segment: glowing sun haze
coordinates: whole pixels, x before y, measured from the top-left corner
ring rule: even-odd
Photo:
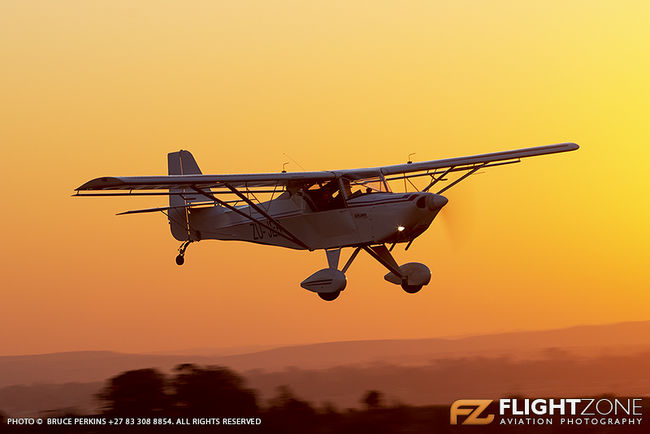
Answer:
[[[562,1],[431,2],[355,1],[193,1],[50,1],[30,2],[6,0],[0,4],[0,124],[3,246],[0,259],[2,270],[1,354],[100,349],[136,351],[379,338],[413,338],[650,319],[649,145],[650,133],[650,4],[638,2]],[[416,296],[383,281],[384,269],[362,253],[349,270],[347,288],[336,302],[326,303],[298,286],[301,280],[326,264],[325,255],[233,242],[206,241],[190,247],[184,267],[174,265],[177,245],[162,214],[115,217],[116,211],[165,205],[165,198],[70,198],[74,188],[96,176],[166,174],[166,152],[191,149],[204,173],[280,171],[287,153],[306,170],[353,168],[405,162],[410,152],[417,161],[564,142],[580,143],[580,151],[525,160],[520,164],[486,170],[446,192],[450,204],[406,253],[396,247],[397,262],[420,261],[432,268],[433,282]],[[293,162],[288,170],[302,170]]]

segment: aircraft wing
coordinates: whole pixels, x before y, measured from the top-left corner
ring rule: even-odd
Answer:
[[[262,173],[250,174],[210,175],[199,174],[191,175],[116,177],[100,177],[87,182],[76,189],[77,193],[90,191],[131,190],[205,189],[231,187],[235,188],[266,187],[286,187],[289,182],[304,183],[326,182],[341,176],[354,180],[382,177],[388,180],[407,178],[418,176],[430,176],[433,181],[429,187],[439,181],[449,172],[465,171],[470,174],[481,168],[518,162],[522,158],[578,150],[578,145],[574,143],[557,144],[469,156],[368,168],[313,172]]]
[[[504,164],[504,162],[517,162],[516,160],[527,157],[571,151],[578,149],[578,145],[574,143],[562,143],[550,145],[526,148],[499,152],[452,158],[409,163],[364,169],[356,169],[336,171],[338,173],[354,179],[361,179],[376,176],[380,173],[385,176],[388,175],[403,174],[422,171],[430,171],[440,169],[467,167],[473,168],[477,165],[495,165]]]
[[[223,187],[227,184],[237,188],[248,187],[260,187],[284,185],[291,181],[326,181],[336,178],[335,173],[325,171],[321,172],[298,172],[276,173],[265,173],[229,175],[206,175],[202,174],[192,175],[150,176],[120,177],[103,177],[94,179],[77,188],[76,191],[103,190],[151,190],[175,188],[190,188],[194,187],[202,189]]]

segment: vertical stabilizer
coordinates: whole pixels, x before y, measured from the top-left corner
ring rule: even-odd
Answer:
[[[190,222],[190,211],[186,208],[179,208],[173,209],[173,207],[180,207],[196,202],[204,202],[210,199],[193,191],[185,189],[170,189],[169,193],[183,193],[183,195],[174,194],[170,194],[169,201],[170,207],[172,207],[169,211],[169,219],[171,231],[174,238],[180,241],[195,240],[199,239],[198,233],[192,230]],[[192,155],[189,151],[182,150],[177,152],[168,153],[168,175],[194,175],[202,173]]]

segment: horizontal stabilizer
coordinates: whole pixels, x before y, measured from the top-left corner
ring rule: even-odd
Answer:
[[[167,211],[174,209],[186,209],[193,208],[206,207],[207,205],[214,206],[214,202],[210,202],[200,203],[194,202],[190,204],[170,207],[163,207],[151,208],[132,210],[121,212],[115,215],[122,215],[142,213],[162,212]]]

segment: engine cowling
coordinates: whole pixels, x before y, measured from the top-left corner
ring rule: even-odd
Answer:
[[[316,272],[300,283],[303,288],[316,293],[332,293],[339,292],[345,289],[347,282],[345,274],[342,271],[331,268],[325,268],[327,269],[322,269]]]

